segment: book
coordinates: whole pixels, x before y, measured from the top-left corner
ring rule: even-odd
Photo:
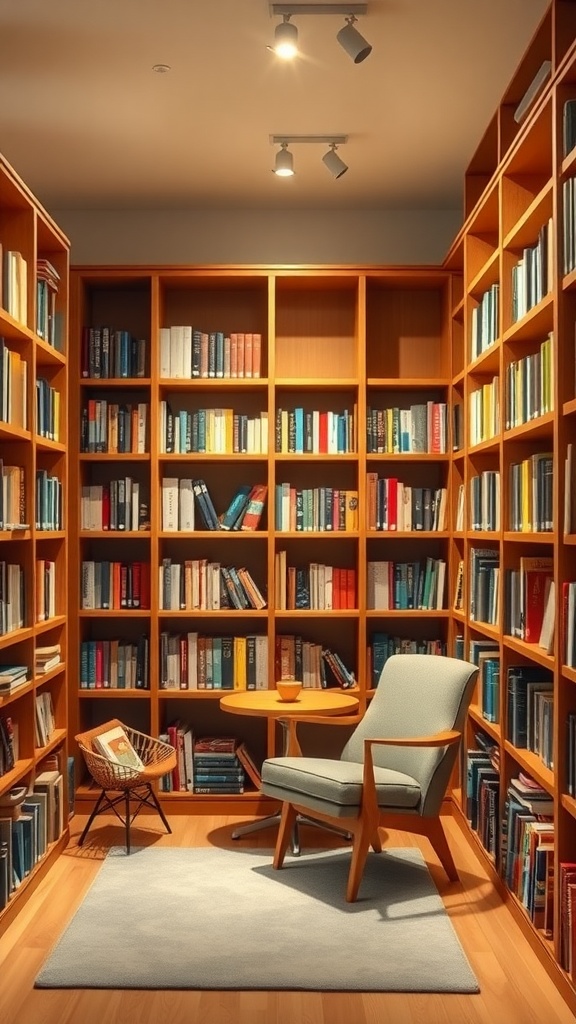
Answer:
[[[532,105],[543,88],[551,73],[551,69],[552,65],[550,60],[544,60],[535,75],[523,96],[514,113],[514,121],[519,124],[524,118]]]
[[[94,736],[93,744],[98,752],[117,764],[138,769],[143,769],[144,765],[129,739],[124,729],[120,726],[116,726],[106,732]]]

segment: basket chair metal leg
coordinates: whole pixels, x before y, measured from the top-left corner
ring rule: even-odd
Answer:
[[[128,789],[125,792],[125,824],[126,846],[126,852],[128,856],[130,853],[130,826],[131,822],[130,817],[130,793]]]
[[[84,828],[77,844],[82,847],[86,836],[92,823],[99,812],[104,801],[108,799],[106,792],[103,788]]]
[[[164,825],[168,833],[171,834],[172,832],[171,828],[167,820],[160,803],[155,793],[154,792],[151,784],[148,784],[148,789],[149,795],[153,802]]]

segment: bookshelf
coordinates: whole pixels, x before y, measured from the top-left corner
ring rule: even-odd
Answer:
[[[465,568],[462,607],[452,612],[453,651],[478,660],[480,671],[477,692],[470,709],[460,780],[452,791],[456,813],[475,848],[489,864],[494,882],[572,1008],[576,1008],[576,963],[571,964],[565,923],[569,898],[562,877],[575,852],[576,820],[569,725],[576,706],[575,673],[568,663],[567,644],[573,613],[564,592],[575,577],[573,519],[565,505],[572,493],[571,446],[574,442],[575,336],[574,270],[568,260],[573,220],[568,181],[574,174],[576,150],[565,153],[564,105],[576,96],[576,4],[558,0],[551,4],[467,170],[465,184],[465,222],[443,265],[457,278],[451,312],[453,350],[452,405],[463,405],[463,443],[452,455],[452,483],[465,493],[464,521],[450,535],[451,573],[460,561]],[[533,806],[551,821],[518,833],[517,779],[529,776],[539,788]],[[520,122],[513,114],[545,61],[550,62],[550,73]],[[540,617],[534,643],[534,608],[545,609],[551,579],[549,616],[556,626],[540,645]],[[479,516],[471,500],[478,495],[479,482],[492,488],[492,516]],[[494,615],[477,616],[475,607],[486,578]],[[531,835],[531,857],[521,858],[518,835]],[[478,431],[477,391],[486,386],[487,399]],[[490,335],[490,314],[486,294],[495,297],[495,335]],[[478,322],[487,328],[487,343],[478,344]],[[485,566],[473,577],[472,563]],[[458,500],[456,490],[450,495],[452,509]]]
[[[446,650],[450,642],[449,594],[453,572],[449,556],[451,520],[451,338],[452,274],[439,268],[247,267],[148,268],[78,267],[71,272],[71,316],[76,343],[72,354],[71,435],[71,535],[77,539],[70,557],[71,660],[79,669],[69,691],[71,731],[78,732],[115,716],[158,736],[176,719],[192,724],[195,734],[238,733],[238,724],[220,711],[219,698],[226,689],[166,688],[165,652],[181,649],[173,637],[197,634],[185,652],[199,654],[204,636],[211,640],[213,657],[220,644],[255,643],[257,686],[269,687],[295,656],[316,686],[322,649],[338,657],[356,681],[354,691],[364,703],[372,693],[374,635],[378,634],[380,659],[384,633],[397,643],[429,643]],[[167,329],[184,325],[207,335],[259,335],[260,377],[166,377],[161,352]],[[165,559],[176,565],[203,563],[246,569],[267,601],[265,608],[208,607],[166,610],[159,569]],[[222,514],[242,485],[265,484],[268,498],[256,530],[207,530],[196,503],[193,529],[166,528],[163,480],[204,480],[217,513]],[[202,410],[226,409],[266,424],[268,432],[255,451],[167,452],[158,427],[167,410],[187,412],[191,439]],[[145,452],[134,455],[79,450],[83,413],[90,401],[148,406],[149,422]],[[430,512],[439,494],[444,494],[442,526],[415,529],[373,530],[366,519],[368,475],[397,480],[406,493],[425,488]],[[150,565],[150,606],[114,609],[82,608],[82,564],[124,560]],[[148,637],[149,685],[129,688],[78,684],[85,644],[119,637],[135,643],[143,635]],[[142,527],[121,531],[82,528],[81,495],[123,475],[136,480],[150,503]],[[83,366],[91,364],[81,340],[106,326],[145,341],[140,378],[95,378],[81,375]],[[398,599],[401,572],[425,570],[428,558],[444,565],[442,590],[422,610]],[[255,809],[266,801],[251,789],[238,796],[162,792],[170,807],[202,811]],[[420,450],[400,450],[400,413],[416,405],[430,418],[430,442]],[[242,734],[257,761],[280,749],[278,725],[245,719]],[[387,606],[368,608],[367,562],[390,562],[393,598]],[[368,451],[367,408],[387,409],[391,426],[389,451]],[[337,420],[332,445],[317,440]],[[92,799],[80,776],[77,798]],[[185,680],[194,687],[202,676],[194,673]]]
[[[10,921],[68,840],[68,685],[67,588],[68,526],[67,405],[68,379],[67,348],[69,242],[6,160],[0,157],[0,344],[1,350],[0,469],[1,482],[0,521],[0,668],[19,667],[0,682],[0,843],[5,853],[1,860],[0,931]],[[27,793],[18,815],[13,811],[18,789]],[[20,840],[28,836],[31,844],[21,860]],[[18,876],[17,887],[7,869],[8,862]],[[41,827],[42,815],[47,814],[46,830]],[[46,796],[37,796],[46,783]],[[33,802],[41,809],[31,811]]]

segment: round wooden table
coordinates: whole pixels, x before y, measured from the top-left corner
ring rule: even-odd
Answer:
[[[359,704],[358,697],[338,691],[303,688],[295,701],[281,701],[275,689],[258,691],[250,690],[235,691],[220,698],[220,708],[234,714],[276,718],[279,722],[283,731],[283,748],[282,757],[288,754],[288,719],[311,715],[333,716],[356,713]],[[232,838],[236,839],[242,836],[279,823],[280,811],[264,818],[240,827],[232,833]],[[299,850],[297,823],[292,838],[292,852],[297,854]],[[339,835],[348,835],[340,830],[334,828]]]

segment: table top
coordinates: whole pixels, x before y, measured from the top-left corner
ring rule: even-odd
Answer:
[[[221,697],[219,706],[224,710],[237,714],[284,718],[299,715],[337,715],[356,712],[358,707],[358,697],[336,691],[317,689],[302,689],[297,699],[293,701],[282,701],[275,689],[256,691],[236,691]]]

